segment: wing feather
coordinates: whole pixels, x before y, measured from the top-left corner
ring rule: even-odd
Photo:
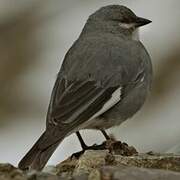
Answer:
[[[84,121],[88,120],[88,116],[92,116],[98,111],[100,107],[101,109],[108,99],[110,99],[114,91],[118,88],[117,86],[113,87],[109,87],[108,84],[109,80],[105,80],[108,82],[103,85],[99,83],[90,79],[85,81],[76,81],[71,83],[69,82],[67,87],[65,87],[64,83],[66,82],[65,80],[57,79],[58,82],[55,83],[55,87],[54,87],[51,99],[52,102],[50,104],[48,117],[48,121],[51,123],[52,120],[58,122],[56,123],[60,126],[63,124],[74,123],[72,122],[78,121],[78,117],[81,116],[86,110],[86,113],[89,112],[89,114],[87,117],[83,116],[84,117]],[[93,110],[88,110],[88,108],[92,106],[91,104],[95,105],[93,106]],[[57,92],[62,92],[61,95]],[[63,93],[62,91],[62,87],[64,91]]]

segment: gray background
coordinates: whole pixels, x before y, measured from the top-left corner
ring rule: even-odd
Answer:
[[[133,145],[141,152],[153,150],[159,152],[172,151],[177,151],[180,138],[180,112],[179,108],[180,104],[180,33],[179,9],[180,5],[180,0],[153,0],[149,1],[141,0],[126,0],[122,1],[108,0],[93,0],[89,1],[79,0],[18,0],[14,1],[8,0],[0,0],[0,162],[9,162],[16,165],[21,158],[38,138],[45,128],[45,118],[51,92],[55,80],[64,56],[68,49],[79,35],[86,20],[90,14],[102,6],[110,4],[119,4],[126,5],[134,11],[137,15],[151,19],[153,23],[142,28],[140,32],[141,40],[148,50],[152,58],[154,69],[154,81],[151,95],[140,112],[120,126],[109,130],[119,139]],[[50,160],[48,164],[54,164],[62,160],[73,152],[81,149],[75,135],[70,135],[59,147]],[[89,134],[85,137],[88,144],[99,143],[104,139],[100,133],[93,131],[85,131],[83,135]],[[177,148],[172,148],[177,145]]]

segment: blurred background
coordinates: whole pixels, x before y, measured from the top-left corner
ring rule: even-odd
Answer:
[[[180,13],[179,9],[180,5],[180,0],[153,0],[149,1],[143,0],[123,0],[119,1],[115,0],[93,0],[89,1],[79,0],[18,0],[14,1],[8,0],[0,0],[0,162],[7,162],[17,165],[18,162],[32,146],[43,131],[45,127],[45,119],[51,92],[59,69],[65,54],[72,44],[78,37],[89,15],[102,6],[112,4],[120,4],[128,6],[138,15],[152,20],[154,22],[142,28],[140,34],[141,40],[146,47],[152,59],[154,70],[154,79],[152,92],[141,111],[120,126],[110,130],[117,138],[134,146],[141,152],[151,151],[164,152],[178,152],[180,140],[180,38]],[[66,138],[53,155],[48,164],[54,164],[61,161],[74,152],[80,150],[80,145],[75,135],[71,135],[70,137]],[[104,139],[100,133],[92,131],[83,131],[83,135],[88,144],[100,143]]]

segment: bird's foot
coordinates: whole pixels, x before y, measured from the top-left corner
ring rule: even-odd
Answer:
[[[108,140],[103,142],[103,143],[99,145],[95,144],[91,146],[87,146],[83,147],[83,150],[72,154],[71,157],[71,159],[75,157],[77,159],[87,150],[109,150],[110,153],[118,155],[127,156],[137,155],[138,153],[136,149],[132,146],[128,146],[128,144],[124,142],[118,141],[113,137],[112,137]]]
[[[95,144],[91,146],[87,146],[83,148],[83,150],[72,154],[71,157],[72,159],[74,157],[78,159],[86,150],[103,150],[107,149],[106,144],[106,142],[103,142],[103,143],[99,145]]]

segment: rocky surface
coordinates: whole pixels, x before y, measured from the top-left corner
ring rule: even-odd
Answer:
[[[180,180],[180,156],[172,154],[156,154],[151,152],[146,154],[138,154],[130,156],[114,155],[110,154],[105,149],[100,151],[87,151],[78,159],[74,158],[72,159],[70,158],[57,165],[56,167],[46,167],[44,172],[38,172],[32,171],[27,173],[23,172],[17,168],[9,164],[0,164],[0,180],[62,180],[77,180],[139,180],[176,180]]]
[[[18,169],[9,164],[0,164],[0,180],[25,180],[26,178],[26,176]]]

